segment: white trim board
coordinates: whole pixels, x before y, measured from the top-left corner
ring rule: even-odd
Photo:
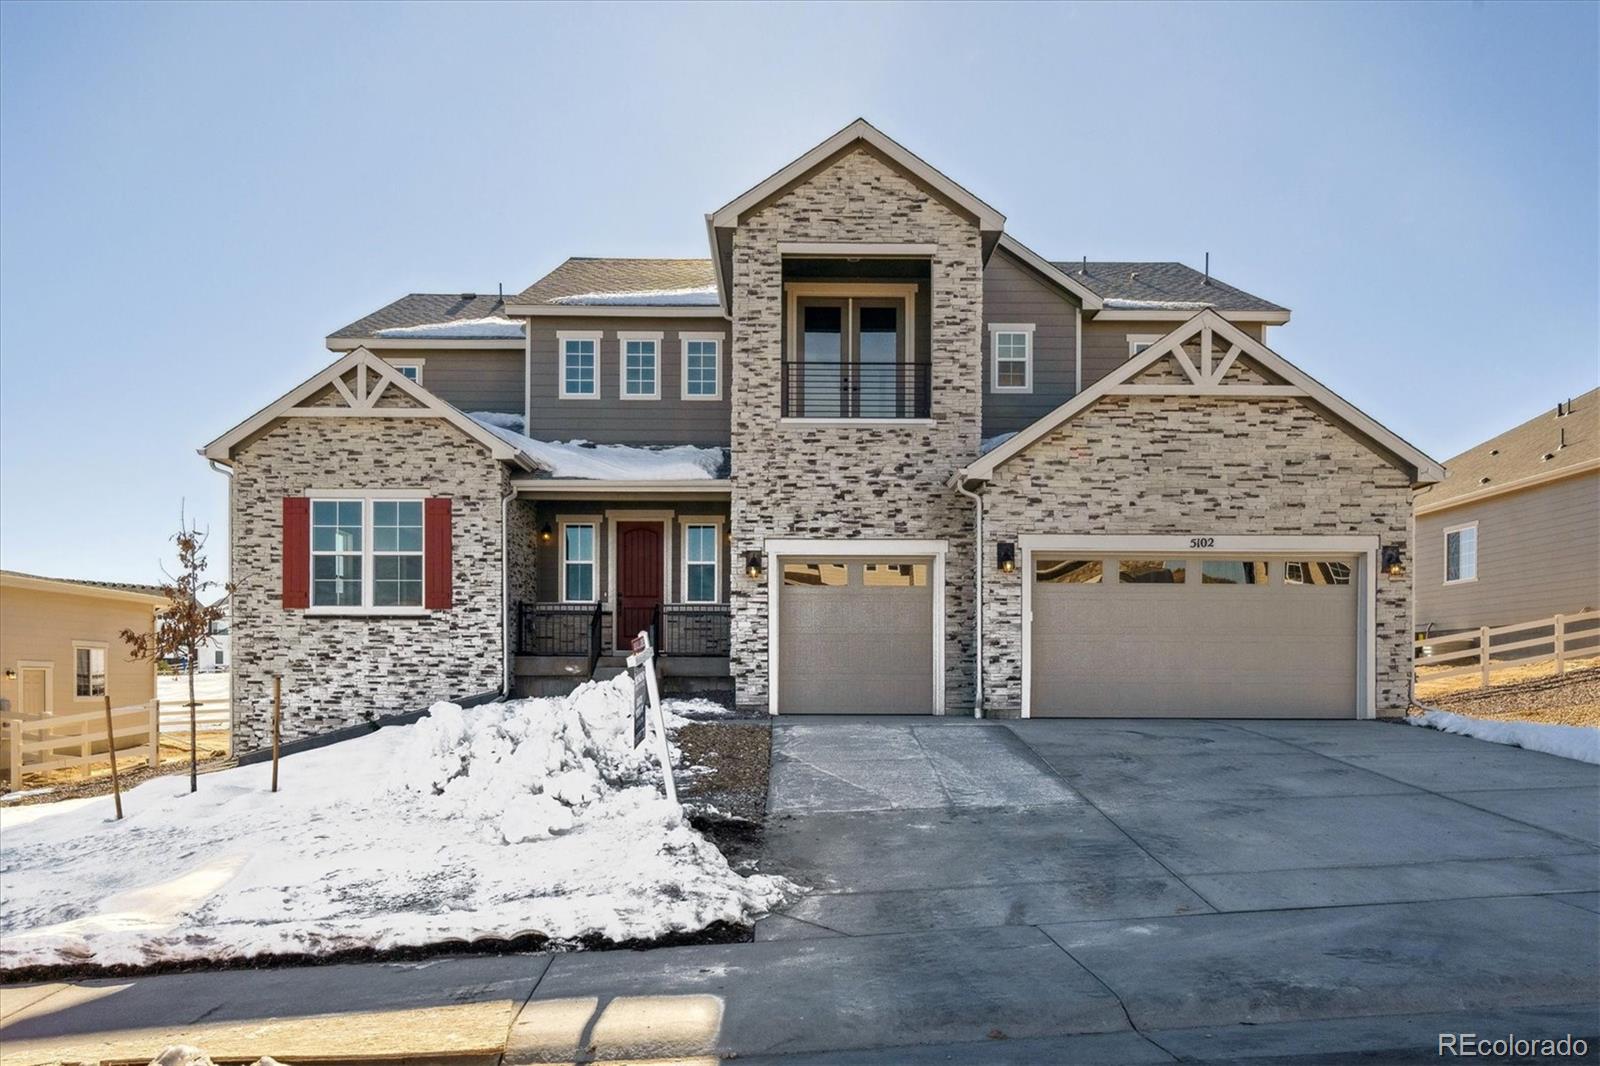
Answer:
[[[1214,395],[1295,395],[1316,404],[1381,450],[1388,452],[1415,469],[1414,484],[1441,481],[1445,474],[1443,466],[1215,312],[1207,309],[1167,334],[1160,342],[1122,363],[1118,368],[951,477],[950,483],[991,480],[997,468],[1106,396],[1137,388],[1139,394]],[[1222,376],[1241,353],[1286,382],[1288,386],[1230,386],[1222,383]],[[1172,354],[1190,377],[1191,384],[1172,386],[1134,386],[1129,384],[1151,366]],[[1184,343],[1201,336],[1205,362],[1199,367],[1192,367],[1183,351]],[[1215,365],[1211,359],[1212,343],[1220,340],[1230,346]],[[1263,388],[1275,389],[1272,393],[1260,394]]]
[[[1097,293],[1036,253],[1008,233],[1001,233],[997,247],[1060,288],[1068,292],[1078,301],[1080,310],[1099,312],[1103,305],[1103,300]]]
[[[295,417],[346,418],[376,417],[436,419],[446,421],[486,448],[494,459],[512,462],[527,471],[543,469],[539,463],[431,392],[398,372],[388,361],[360,347],[327,366],[200,449],[200,455],[224,464],[231,464],[233,447],[278,419]],[[299,405],[329,385],[337,391],[346,406],[303,407]],[[396,389],[418,403],[419,407],[376,407],[379,397],[388,389]],[[341,379],[356,370],[356,389],[352,390]]]
[[[387,350],[428,350],[451,351],[491,350],[523,350],[527,339],[497,338],[472,339],[468,338],[443,338],[432,340],[421,338],[373,338],[327,338],[325,345],[329,351],[342,352],[365,348],[370,351],[379,352]]]
[[[1020,665],[1022,678],[1021,717],[1031,718],[1031,669],[1033,554],[1072,551],[1109,555],[1125,552],[1144,554],[1169,554],[1176,557],[1236,556],[1241,553],[1283,556],[1302,555],[1349,555],[1357,559],[1357,665],[1355,718],[1370,719],[1376,715],[1376,597],[1379,539],[1377,535],[1212,535],[1199,528],[1194,533],[1146,535],[1085,535],[1023,534],[1017,537],[1019,570],[1022,586]],[[1203,548],[1193,545],[1197,539],[1209,542]]]
[[[779,715],[779,598],[781,594],[781,561],[784,557],[859,558],[876,556],[905,557],[927,556],[931,560],[929,580],[933,590],[933,715],[945,715],[945,558],[948,548],[947,540],[881,538],[838,540],[807,538],[768,538],[763,545],[766,569],[768,644],[768,712],[774,716]]]

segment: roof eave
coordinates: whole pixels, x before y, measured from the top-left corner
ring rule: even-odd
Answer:
[[[505,309],[507,316],[528,317],[653,317],[676,318],[725,318],[730,317],[721,305],[719,295],[719,303],[714,305],[630,305],[556,304],[508,304]]]
[[[1157,309],[1108,309],[1102,308],[1093,315],[1094,321],[1170,321],[1199,313],[1193,310]],[[1213,312],[1233,323],[1257,323],[1267,325],[1279,325],[1289,323],[1292,312],[1288,309],[1272,310],[1229,310],[1210,308]]]
[[[1010,234],[1001,232],[998,246],[1059,287],[1071,293],[1086,311],[1099,311],[1103,305],[1102,298],[1092,290],[1034,252]]]

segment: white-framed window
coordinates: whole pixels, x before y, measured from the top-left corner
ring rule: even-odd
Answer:
[[[424,360],[412,360],[404,362],[392,362],[393,368],[403,376],[414,383],[421,384],[424,365]]]
[[[683,554],[683,568],[681,577],[682,603],[717,603],[720,598],[720,563],[723,547],[723,519],[719,517],[697,517],[681,517]]]
[[[214,650],[214,665],[218,667],[225,665],[225,652],[220,649]]]
[[[991,353],[991,392],[1032,392],[1033,338],[1034,324],[991,324],[989,328]]]
[[[560,520],[561,564],[561,598],[563,602],[595,602],[597,598],[597,523],[592,521],[581,522]]]
[[[74,641],[74,694],[76,700],[91,700],[102,699],[106,693],[106,666],[107,646],[104,642]]]
[[[659,353],[662,335],[658,332],[653,333],[625,332],[618,333],[620,355],[619,364],[620,377],[619,394],[623,400],[651,400],[660,398],[660,380]]]
[[[1444,584],[1450,584],[1475,581],[1477,576],[1477,557],[1478,553],[1477,522],[1447,528],[1444,532],[1444,555],[1445,561]]]
[[[1127,336],[1128,346],[1128,357],[1131,359],[1152,346],[1161,339],[1161,335],[1152,334],[1138,335],[1131,334]]]
[[[311,503],[311,609],[422,609],[424,605],[424,501],[420,498],[312,498]]]
[[[681,367],[681,398],[685,400],[721,400],[721,354],[724,337],[720,334],[696,333],[681,333],[680,340],[682,354]]]
[[[563,399],[599,399],[599,374],[601,333],[597,331],[580,332],[558,332],[557,341],[559,356],[559,397]]]

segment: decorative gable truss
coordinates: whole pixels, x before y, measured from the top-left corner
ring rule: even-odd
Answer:
[[[990,480],[999,466],[1104,397],[1164,396],[1207,397],[1246,399],[1296,398],[1320,408],[1378,449],[1412,470],[1414,485],[1441,481],[1446,473],[1441,465],[1214,311],[1202,311],[1110,374],[953,476],[950,483]]]
[[[231,461],[233,448],[279,419],[304,418],[433,418],[446,421],[487,448],[494,459],[512,462],[524,470],[543,470],[542,466],[499,436],[397,371],[392,365],[364,348],[355,349],[202,448],[201,455],[225,464]]]

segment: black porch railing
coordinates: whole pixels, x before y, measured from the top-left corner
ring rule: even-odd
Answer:
[[[931,413],[931,365],[920,362],[866,363],[850,361],[789,360],[782,363],[782,413],[784,417],[835,418],[929,418]]]
[[[725,657],[730,655],[730,631],[731,609],[728,604],[663,604],[658,607],[654,627],[655,644],[661,654],[679,656]]]
[[[603,629],[602,620],[603,605],[599,603],[522,603],[517,604],[517,654],[547,656],[582,656],[588,659],[590,674],[601,653]]]

